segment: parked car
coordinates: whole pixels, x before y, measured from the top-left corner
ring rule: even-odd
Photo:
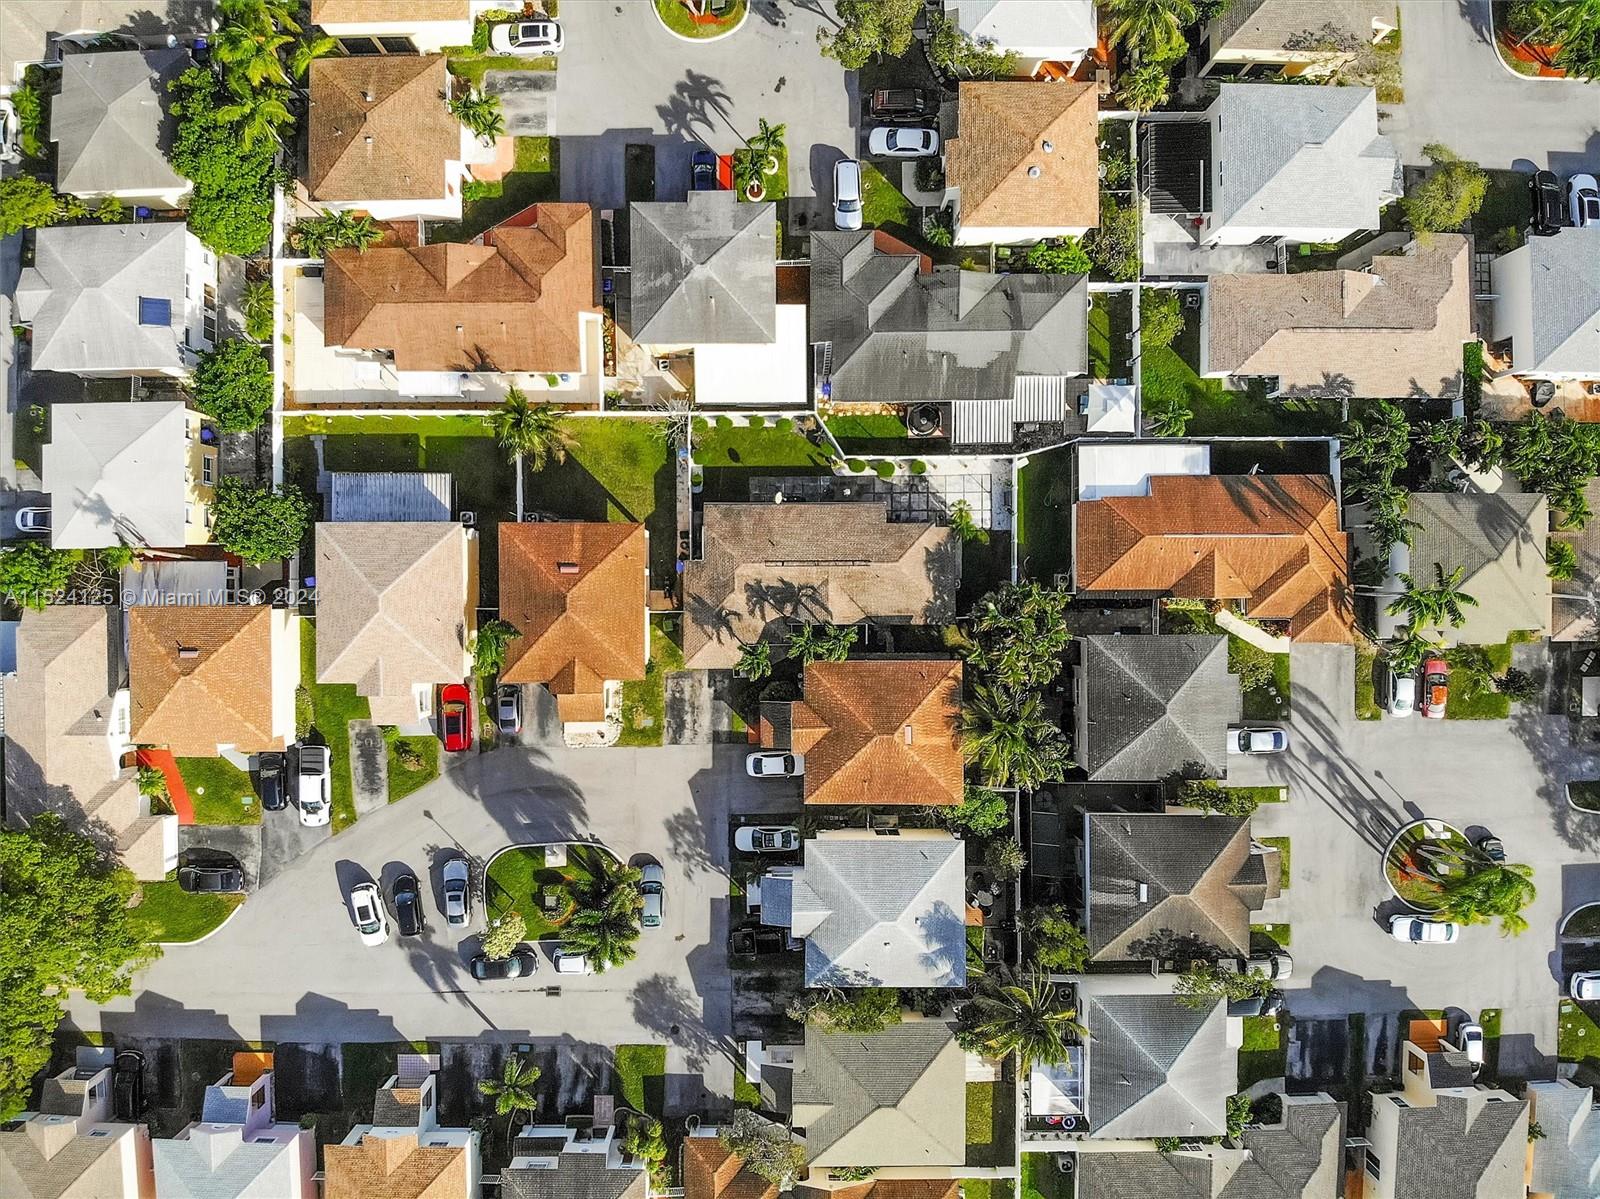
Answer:
[[[729,951],[732,956],[741,957],[761,956],[783,952],[788,948],[788,936],[782,929],[769,927],[734,929],[729,936]]]
[[[1238,1000],[1229,1001],[1226,1012],[1227,1016],[1243,1018],[1275,1015],[1281,1012],[1284,1006],[1284,999],[1281,993],[1275,990],[1264,996],[1254,996]]]
[[[522,730],[522,692],[520,686],[512,684],[504,684],[497,689],[496,702],[497,731],[503,736],[517,736]]]
[[[259,755],[257,766],[257,791],[264,811],[275,811],[283,809],[287,802],[285,783],[285,757],[282,753],[271,752]]]
[[[558,22],[546,20],[506,22],[491,27],[489,39],[490,48],[499,54],[525,56],[552,56],[560,53],[565,43],[561,26]]]
[[[870,153],[878,156],[898,158],[915,158],[936,155],[939,150],[939,134],[932,129],[918,126],[880,126],[869,131],[868,148]]]
[[[491,959],[481,953],[471,960],[470,969],[474,978],[480,981],[504,980],[526,977],[536,973],[538,966],[537,953],[525,946],[519,946],[505,959]]]
[[[1441,719],[1445,718],[1448,696],[1449,665],[1442,659],[1431,658],[1424,662],[1420,711],[1424,717],[1430,719]]]
[[[1417,687],[1417,679],[1411,674],[1399,674],[1392,671],[1389,674],[1389,688],[1388,711],[1392,718],[1407,718],[1413,715],[1416,707]]]
[[[1416,944],[1446,944],[1456,942],[1460,936],[1460,925],[1451,921],[1433,920],[1406,914],[1397,914],[1390,918],[1390,933],[1398,941]]]
[[[454,927],[465,927],[471,921],[471,901],[468,863],[466,858],[458,855],[451,858],[444,863],[441,870],[443,912],[447,925]]]
[[[142,1052],[134,1050],[124,1050],[117,1053],[114,1060],[114,1107],[118,1120],[125,1122],[134,1122],[143,1114],[145,1106],[144,1068],[146,1060]]]
[[[643,866],[641,870],[640,893],[643,899],[643,906],[641,914],[641,927],[646,928],[661,927],[664,913],[664,871],[660,865],[652,862]]]
[[[584,954],[557,950],[552,957],[556,973],[561,974],[586,975],[596,973]]]
[[[835,228],[841,231],[855,231],[861,229],[863,220],[862,197],[862,179],[859,162],[852,159],[843,159],[835,163],[833,174],[833,209]]]
[[[937,99],[930,90],[911,88],[886,88],[873,90],[869,102],[869,114],[875,120],[889,122],[918,119],[930,115],[936,109]]]
[[[439,725],[445,751],[450,752],[460,752],[469,749],[472,745],[471,712],[471,693],[464,684],[454,683],[446,685],[441,689]]]
[[[298,766],[296,785],[296,800],[302,825],[315,827],[329,824],[331,816],[331,752],[327,746],[301,744],[297,750]]]
[[[1248,726],[1228,729],[1226,745],[1227,753],[1234,754],[1262,755],[1284,752],[1288,746],[1288,731],[1278,726]]]
[[[352,917],[363,944],[370,947],[382,944],[388,939],[388,920],[377,885],[372,882],[361,882],[352,887],[350,894]]]
[[[1600,185],[1592,174],[1577,174],[1568,179],[1567,192],[1570,224],[1577,227],[1600,226]]]
[[[13,516],[17,533],[28,535],[45,535],[51,533],[51,511],[49,507],[36,506],[18,508]]]
[[[801,840],[799,830],[792,826],[741,826],[734,831],[734,845],[736,850],[746,853],[785,853],[799,850]]]
[[[702,147],[694,151],[691,161],[691,183],[693,191],[709,191],[718,189],[717,170],[717,155],[708,149]]]
[[[1506,856],[1503,842],[1497,837],[1486,833],[1479,836],[1475,843],[1477,848],[1485,857],[1494,862],[1505,862]]]
[[[425,921],[421,894],[416,876],[408,871],[396,877],[391,885],[391,899],[393,904],[397,929],[401,936],[417,936],[425,931]]]
[[[1276,981],[1292,977],[1293,961],[1292,957],[1287,951],[1276,950],[1271,952],[1257,953],[1251,955],[1248,960],[1248,968],[1260,972],[1268,978]]]
[[[1530,184],[1533,206],[1531,230],[1535,235],[1546,236],[1555,235],[1566,223],[1565,209],[1560,183],[1556,175],[1549,170],[1539,170],[1531,177]]]
[[[1465,1022],[1457,1030],[1455,1041],[1458,1048],[1465,1053],[1474,1078],[1480,1073],[1485,1061],[1485,1047],[1484,1030],[1480,1024],[1473,1022]]]
[[[21,129],[20,120],[10,99],[0,97],[0,163],[20,163],[23,158],[20,141]]]
[[[237,893],[244,891],[244,879],[242,871],[237,865],[194,865],[181,867],[178,872],[179,888],[186,893],[215,894]]]
[[[1569,995],[1572,999],[1585,1001],[1600,999],[1600,971],[1584,971],[1572,974],[1569,983]]]
[[[748,755],[746,761],[747,774],[751,777],[797,777],[804,774],[804,756],[780,751],[755,751]]]

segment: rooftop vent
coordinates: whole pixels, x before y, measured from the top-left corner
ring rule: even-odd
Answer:
[[[579,573],[579,566],[576,562],[566,561],[557,563],[558,573],[566,575],[574,575]]]
[[[1137,885],[1137,898],[1140,903],[1144,903],[1148,902],[1149,896],[1149,888],[1146,882],[1141,881]]]
[[[903,727],[903,737],[905,745],[911,745],[913,741],[913,730],[912,725],[908,724]]]
[[[1049,154],[1053,153],[1054,149],[1053,141],[1049,139],[1044,139],[1041,144],[1041,147],[1044,153]]]
[[[366,145],[371,146],[374,142],[373,136],[369,134],[364,136],[364,141]]]
[[[192,647],[180,646],[178,650],[178,657],[181,659],[193,659],[198,658],[200,652],[198,648]]]
[[[1027,173],[1028,177],[1036,179],[1040,177],[1041,173],[1041,169],[1037,164],[1028,166]]]
[[[375,93],[370,90],[364,90],[362,94],[365,102],[370,103],[375,102]]]

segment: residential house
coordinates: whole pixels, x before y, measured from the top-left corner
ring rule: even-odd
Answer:
[[[193,64],[187,48],[166,48],[73,54],[62,57],[59,92],[50,103],[50,138],[57,144],[56,190],[91,201],[113,198],[126,205],[166,209],[181,208],[193,184],[169,165],[165,152],[172,142],[176,125],[167,115],[168,85]]]
[[[1343,1113],[1341,1105],[1324,1093],[1281,1096],[1282,1113],[1275,1124],[1254,1124],[1241,1133],[1237,1145],[1189,1144],[1174,1152],[1135,1150],[1078,1153],[1076,1161],[1078,1199],[1123,1199],[1135,1195],[1151,1199],[1340,1199],[1343,1194]]]
[[[177,757],[216,757],[227,747],[244,754],[283,749],[295,737],[294,694],[300,680],[299,619],[291,609],[245,605],[132,606],[125,613],[131,697],[131,740],[140,745],[165,746]]]
[[[727,669],[737,664],[743,646],[782,633],[791,622],[853,624],[864,621],[893,624],[937,624],[951,619],[960,575],[960,542],[950,529],[928,522],[890,521],[886,503],[705,503],[699,555],[684,565],[684,652],[688,669]]]
[[[588,1117],[574,1117],[559,1125],[525,1125],[513,1143],[511,1163],[500,1172],[500,1196],[504,1199],[646,1199],[648,1177],[647,1162],[624,1151],[620,1131],[612,1118],[602,1124]]]
[[[961,803],[963,797],[964,761],[959,732],[963,665],[957,661],[917,659],[861,659],[844,662],[812,662],[805,667],[802,699],[761,704],[761,745],[804,755],[804,797],[807,805],[933,805]]]
[[[763,923],[788,929],[792,937],[805,940],[805,982],[807,987],[961,987],[966,981],[965,843],[940,829],[903,829],[891,838],[866,829],[827,830],[805,841],[803,865],[764,877],[761,889]]]
[[[353,684],[357,694],[368,698],[373,721],[385,725],[413,725],[429,719],[436,685],[459,682],[472,672],[470,647],[477,625],[479,539],[476,532],[455,521],[318,523],[315,530],[318,601],[316,675],[318,682]]]
[[[375,1093],[372,1122],[355,1125],[341,1143],[323,1147],[324,1177],[321,1199],[478,1199],[483,1178],[480,1133],[474,1129],[439,1126],[437,1108],[437,1056],[402,1054],[395,1073]]]
[[[1579,1086],[1569,1079],[1559,1078],[1552,1081],[1530,1081],[1527,1086],[1531,1122],[1536,1122],[1545,1135],[1532,1143],[1532,1171],[1529,1193],[1557,1199],[1584,1199],[1600,1193],[1600,1099],[1593,1086]]]
[[[1600,379],[1600,227],[1563,228],[1553,236],[1531,236],[1523,245],[1492,260],[1490,274],[1492,336],[1496,350],[1509,355],[1513,374],[1534,379]]]
[[[1310,78],[1326,75],[1352,62],[1364,47],[1379,44],[1399,28],[1396,0],[1234,0],[1209,22],[1197,53],[1202,75],[1239,79],[1250,77]]]
[[[1440,1199],[1444,1194],[1482,1199],[1523,1199],[1527,1192],[1525,1169],[1528,1147],[1529,1103],[1497,1088],[1476,1084],[1464,1053],[1446,1049],[1429,1051],[1406,1039],[1401,1045],[1401,1091],[1373,1094],[1364,1150],[1364,1175],[1361,1194],[1368,1199]]]
[[[465,46],[472,42],[474,14],[501,6],[499,0],[310,0],[310,21],[335,40],[346,55],[406,55],[437,52],[447,46]]]
[[[1301,641],[1349,643],[1353,618],[1348,539],[1340,526],[1340,505],[1335,481],[1327,475],[1211,475],[1207,447],[1082,447],[1079,457],[1079,498],[1074,508],[1072,582],[1079,594],[1185,598],[1224,601],[1242,606],[1245,614]]]
[[[1368,269],[1269,274],[1214,275],[1210,278],[1206,336],[1203,343],[1201,373],[1214,377],[1268,377],[1276,394],[1341,398],[1456,398],[1461,392],[1464,344],[1473,339],[1470,241],[1462,235],[1439,234],[1427,248],[1412,242],[1403,253],[1377,255]]]
[[[450,81],[443,55],[323,57],[310,63],[306,189],[311,201],[330,210],[360,210],[379,220],[414,218],[459,220],[462,212],[462,186],[471,176],[471,163],[493,161],[495,153],[449,111]]]
[[[968,38],[981,42],[991,42],[996,50],[1016,54],[1019,74],[1058,80],[1071,75],[1093,54],[1099,38],[1095,0],[951,0],[944,12]]]
[[[172,549],[211,541],[211,509],[219,467],[219,447],[207,420],[179,400],[163,401],[63,404],[52,407],[52,440],[43,447],[43,484],[51,503],[51,544],[58,549],[95,549],[124,546]]]
[[[681,1175],[685,1199],[778,1199],[778,1186],[751,1169],[744,1159],[727,1148],[721,1140],[716,1126],[702,1124],[690,1131],[681,1144]]]
[[[519,634],[508,645],[501,681],[516,684],[541,684],[555,695],[560,718],[574,735],[588,731],[620,712],[621,682],[644,679],[649,655],[648,585],[649,533],[640,523],[534,522],[501,525],[499,537],[499,613]]]
[[[958,445],[1010,444],[1017,423],[1042,422],[1082,432],[1077,399],[1086,392],[1088,294],[1088,277],[1051,274],[998,274],[934,267],[929,259],[882,231],[866,230],[856,233],[818,232],[811,235],[811,338],[818,348],[817,386],[836,404],[938,404],[942,428]]]
[[[790,1065],[769,1061],[761,1071],[762,1106],[785,1114],[795,1132],[802,1136],[811,1168],[875,1169],[902,1177],[916,1177],[915,1170],[929,1170],[936,1176],[966,1164],[966,1056],[944,1021],[909,1017],[898,1024],[872,1034],[827,1033],[807,1024],[803,1046],[795,1048]]]
[[[1543,494],[1502,492],[1491,494],[1416,493],[1408,503],[1407,518],[1412,523],[1410,545],[1400,542],[1391,550],[1388,575],[1379,590],[1378,632],[1387,638],[1408,620],[1405,616],[1387,612],[1388,603],[1405,591],[1400,575],[1408,574],[1420,588],[1434,585],[1436,567],[1448,576],[1460,568],[1459,590],[1477,601],[1475,605],[1462,605],[1463,623],[1459,626],[1442,625],[1427,632],[1451,645],[1504,643],[1512,632],[1528,630],[1541,639],[1550,633],[1553,614],[1552,586],[1544,555],[1549,529],[1548,502]]]
[[[1098,131],[1098,93],[1094,84],[1059,81],[1044,90],[1031,81],[965,82],[959,84],[955,128],[945,145],[946,185],[957,192],[956,243],[960,244],[1031,243],[1047,237],[1079,236],[1099,224]]]
[[[1228,672],[1228,642],[1225,636],[1189,635],[1117,635],[1080,638],[1080,659],[1072,668],[1075,728],[1074,752],[1079,765],[1093,782],[1164,780],[1172,776],[1221,778],[1227,772],[1226,736],[1229,725],[1242,719],[1242,698],[1238,678]]]
[[[44,1081],[38,1109],[24,1111],[0,1127],[0,1193],[11,1199],[156,1199],[149,1128],[145,1124],[116,1122],[113,1117],[111,1052],[92,1048],[79,1051],[78,1065]]]
[[[31,368],[36,371],[58,371],[93,377],[188,377],[200,351],[211,349],[216,338],[217,259],[181,222],[40,228],[35,232],[34,262],[22,271],[15,298],[17,320],[31,328]]]
[[[16,635],[16,671],[4,679],[4,708],[13,715],[5,724],[4,774],[7,812],[13,819],[30,820],[42,812],[56,812],[71,826],[107,844],[139,880],[159,880],[178,865],[178,832],[176,815],[152,815],[149,800],[139,793],[131,764],[130,699],[120,656],[121,637],[115,608],[86,605],[52,605],[39,610],[24,610]]]
[[[1224,954],[1249,955],[1251,916],[1279,894],[1279,850],[1255,845],[1248,821],[1227,816],[1178,813],[1085,812],[1080,852],[1083,865],[1084,924],[1091,962],[1169,959],[1170,953],[1153,951],[1146,941],[1188,937],[1211,945]]]
[[[189,1124],[172,1138],[153,1141],[155,1184],[160,1199],[319,1199],[315,1132],[296,1123],[274,1121],[272,1054],[235,1053],[233,1070],[205,1089],[200,1120]]]

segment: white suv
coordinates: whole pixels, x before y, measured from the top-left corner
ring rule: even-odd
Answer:
[[[301,745],[298,750],[298,765],[296,799],[302,825],[316,827],[329,824],[331,817],[331,753],[328,747],[319,745]]]

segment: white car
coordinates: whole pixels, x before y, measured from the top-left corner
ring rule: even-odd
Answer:
[[[798,850],[801,841],[799,830],[792,826],[741,826],[734,831],[734,845],[736,850],[746,853],[786,853]]]
[[[1575,1000],[1600,1000],[1600,971],[1585,971],[1572,974],[1569,984],[1569,996]]]
[[[20,143],[21,131],[20,120],[10,99],[0,98],[0,163],[20,163],[23,157]]]
[[[868,142],[868,150],[872,155],[900,158],[915,158],[938,154],[940,142],[938,133],[931,129],[920,127],[892,126],[880,126],[870,131]]]
[[[862,196],[862,179],[859,161],[844,159],[835,163],[833,175],[834,192],[833,209],[835,228],[841,231],[859,231],[862,227],[863,219]]]
[[[1247,963],[1248,969],[1259,972],[1269,979],[1276,981],[1289,979],[1292,975],[1293,967],[1292,956],[1286,951],[1278,950],[1273,952],[1252,954]]]
[[[1416,944],[1447,944],[1456,942],[1460,936],[1460,925],[1454,922],[1433,920],[1406,914],[1397,914],[1390,919],[1390,931],[1394,939],[1401,942]]]
[[[48,534],[51,530],[51,509],[47,507],[22,507],[15,511],[15,527],[19,534]]]
[[[383,944],[389,937],[388,919],[378,886],[372,882],[364,882],[354,886],[349,894],[352,917],[363,944],[370,947]]]
[[[1474,1077],[1481,1071],[1485,1060],[1485,1048],[1484,1031],[1480,1023],[1468,1022],[1461,1025],[1457,1032],[1455,1040],[1457,1045],[1465,1054]]]
[[[747,775],[754,778],[775,777],[797,777],[804,774],[804,760],[803,755],[779,751],[756,751],[747,756],[746,765]]]
[[[455,856],[446,862],[441,871],[443,902],[443,911],[447,924],[452,927],[466,927],[471,921],[471,903],[468,862],[465,857]]]
[[[328,747],[317,745],[301,745],[298,750],[298,763],[296,798],[302,825],[309,827],[329,825],[331,817],[331,753]]]
[[[511,55],[554,56],[562,51],[564,43],[562,28],[558,22],[547,20],[512,21],[496,25],[490,31],[490,48],[497,53]]]
[[[1567,194],[1570,220],[1574,227],[1600,226],[1600,186],[1592,174],[1576,174],[1567,181]]]
[[[641,927],[646,928],[656,928],[661,926],[664,913],[664,871],[658,863],[648,863],[641,868],[640,892],[643,900],[641,915]]]
[[[1278,726],[1252,726],[1240,728],[1230,728],[1227,733],[1226,748],[1229,754],[1263,755],[1284,752],[1288,747],[1288,731]]]
[[[558,950],[553,954],[554,968],[557,974],[587,975],[595,973],[585,954],[574,954]]]
[[[1412,716],[1416,710],[1417,688],[1417,681],[1414,675],[1400,675],[1391,672],[1389,676],[1390,684],[1388,710],[1390,716],[1396,718],[1404,718]]]

